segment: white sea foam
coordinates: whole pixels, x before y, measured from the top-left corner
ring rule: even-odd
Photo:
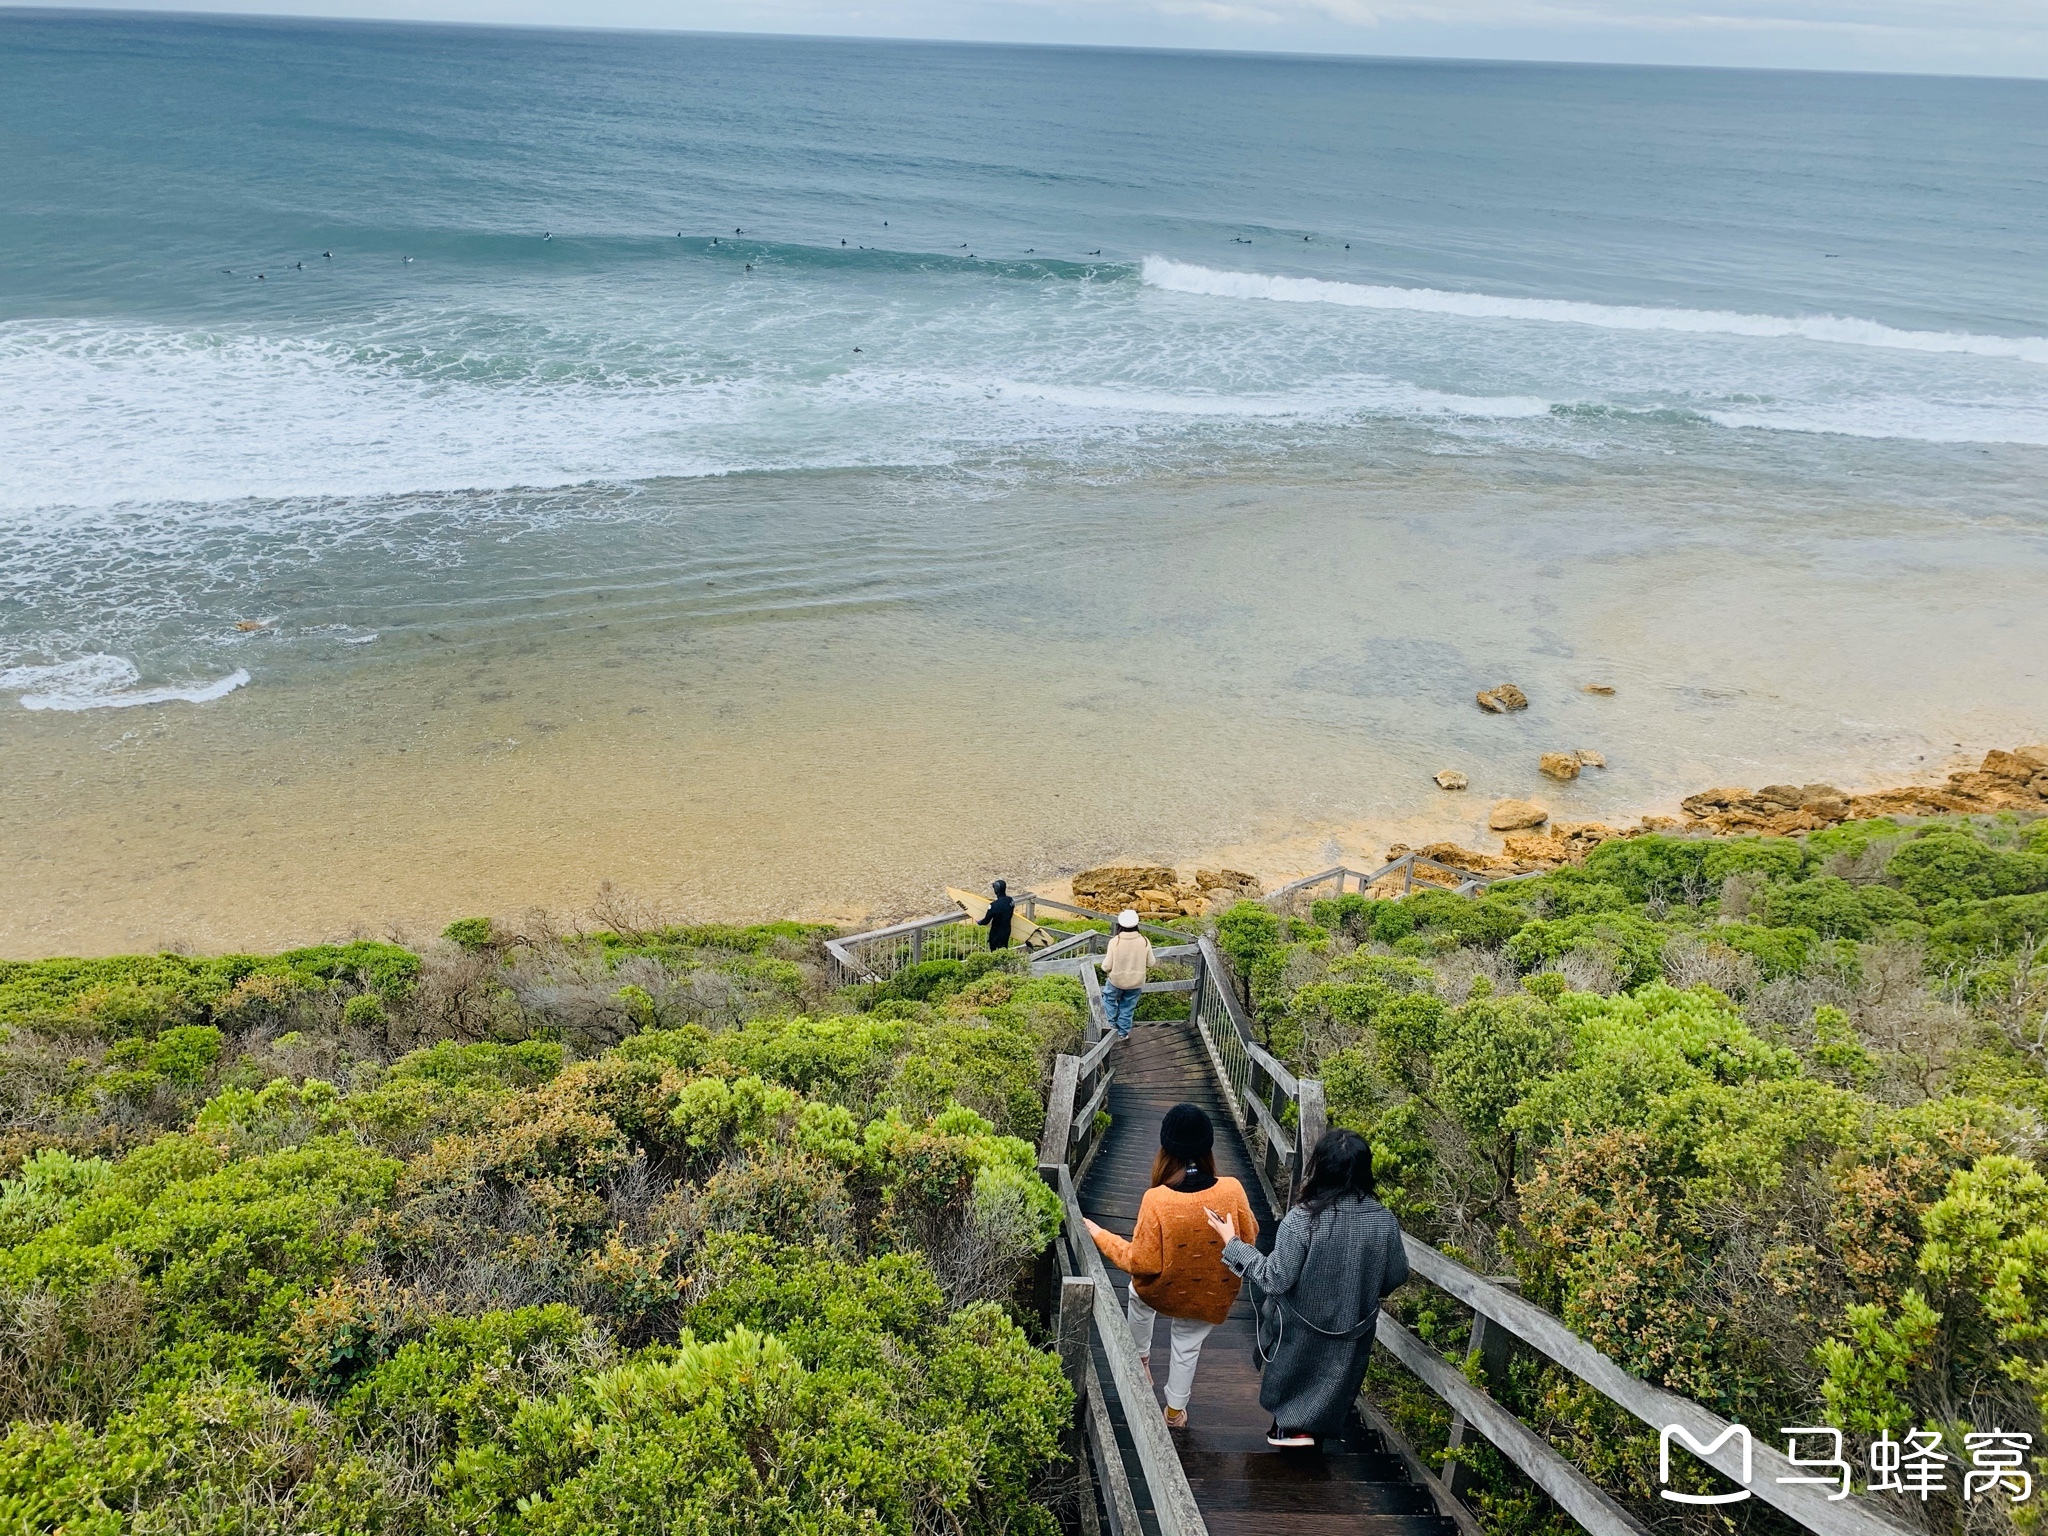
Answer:
[[[31,710],[69,712],[181,702],[202,703],[217,700],[250,682],[250,673],[241,669],[210,683],[137,688],[141,676],[134,663],[122,657],[101,653],[49,665],[22,665],[0,670],[0,692],[16,692],[23,707]]]
[[[2048,337],[2018,337],[1900,329],[1867,319],[1828,315],[1784,316],[1735,312],[1620,305],[1354,283],[1214,269],[1151,255],[1142,264],[1142,281],[1161,290],[1219,297],[1429,313],[1469,318],[1535,321],[1634,331],[1659,331],[1766,338],[1796,338],[1825,343],[1936,353],[1952,353],[2048,364]]]
[[[992,397],[1031,401],[1100,413],[1176,417],[1258,419],[1363,415],[1521,419],[1549,414],[1552,402],[1530,396],[1486,396],[1464,395],[1402,384],[1388,379],[1357,375],[1328,379],[1314,388],[1229,394],[1211,390],[1172,390],[1122,385],[1070,385],[1004,378],[979,387]]]
[[[716,297],[681,298],[673,312],[578,311],[549,326],[461,303],[422,314],[360,316],[278,335],[78,318],[0,322],[1,566],[7,537],[60,536],[111,509],[148,509],[191,534],[204,525],[235,533],[337,519],[359,527],[412,515],[421,496],[550,490],[746,472],[948,466],[1021,451],[1087,468],[1173,463],[1175,454],[1257,437],[1261,420],[1331,427],[1406,419],[1458,437],[1520,441],[1518,421],[1560,412],[1556,437],[1595,449],[1673,423],[1928,441],[2048,444],[2048,369],[2048,340],[1903,331],[1862,320],[1633,308],[1227,272],[1151,257],[1138,283],[935,288],[877,326],[887,341],[851,357],[844,306],[830,291],[762,290],[774,323]],[[1352,306],[1359,324],[1303,324],[1302,302]],[[1283,301],[1276,305],[1157,302],[1159,290]],[[1728,344],[1726,335],[1849,342],[1844,346]],[[1419,323],[1384,326],[1354,306],[1414,311]],[[1542,327],[1473,326],[1468,317],[1550,321]]]

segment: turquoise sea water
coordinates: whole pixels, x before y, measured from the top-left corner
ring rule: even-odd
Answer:
[[[298,574],[367,534],[432,563],[474,525],[609,510],[620,488],[732,472],[937,469],[965,483],[1171,474],[1309,455],[1341,464],[1393,451],[1799,459],[1818,478],[1946,476],[1959,447],[2048,446],[2048,86],[2024,82],[1214,56],[0,12],[0,434],[9,467],[0,488],[0,652],[17,668],[117,656],[154,685],[205,682],[226,671],[213,588]],[[378,627],[341,586],[324,594],[335,634]],[[100,659],[74,680],[105,695],[122,666]]]
[[[947,740],[940,681],[890,676],[891,656],[967,653],[991,629],[1032,687],[1107,687],[1154,762],[1191,727],[1137,703],[1178,678],[1201,676],[1269,723],[1230,746],[1302,766],[1368,737],[1430,768],[1467,741],[1472,685],[1617,667],[1677,703],[1632,725],[1643,755],[1898,753],[2034,706],[2048,452],[2048,85],[2035,82],[1204,55],[0,11],[0,732],[58,756],[135,739],[138,721],[291,737],[357,683],[402,696],[413,665],[516,647],[535,687],[575,635],[625,629],[683,653],[739,630],[757,667],[811,622],[841,625],[784,672],[756,671],[743,691],[782,702],[741,736],[700,721],[684,734],[699,756],[804,738],[853,667],[919,743]],[[1869,690],[1815,724],[1812,692],[1765,696],[1748,645]],[[1248,798],[1146,825],[1212,840],[1286,807],[1280,772]],[[22,734],[77,711],[122,726],[105,740]],[[1947,679],[1929,659],[1946,622],[1968,627],[1969,665]],[[1018,742],[1054,739],[1068,717],[1018,697]],[[1748,670],[1749,714],[1684,668]],[[1888,679],[1908,702],[1873,712]]]

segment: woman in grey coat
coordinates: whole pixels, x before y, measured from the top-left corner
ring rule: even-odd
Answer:
[[[1259,1293],[1258,1345],[1263,1371],[1260,1404],[1275,1416],[1267,1438],[1276,1447],[1307,1447],[1340,1432],[1364,1381],[1381,1300],[1410,1276],[1398,1220],[1376,1201],[1369,1144],[1355,1132],[1332,1129],[1314,1147],[1301,1198],[1281,1221],[1269,1256],[1239,1238],[1231,1217],[1208,1212],[1210,1226],[1224,1242],[1223,1264],[1254,1283]]]

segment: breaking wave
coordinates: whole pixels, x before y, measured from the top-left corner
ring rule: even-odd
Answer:
[[[1570,300],[1512,297],[1421,288],[1409,288],[1218,270],[1151,255],[1142,263],[1142,279],[1147,285],[1167,291],[1210,296],[1428,313],[1483,319],[1505,319],[1591,326],[1617,330],[1672,332],[1766,338],[1795,338],[1831,344],[2015,359],[2048,366],[2048,337],[2020,337],[1900,329],[1867,319],[1829,315],[1781,316],[1724,311],[1609,305]]]
[[[141,676],[133,661],[110,654],[93,654],[65,662],[47,665],[21,665],[0,670],[0,692],[17,692],[21,706],[32,711],[75,712],[179,702],[204,703],[219,699],[250,682],[250,673],[241,669],[210,683],[137,687]]]

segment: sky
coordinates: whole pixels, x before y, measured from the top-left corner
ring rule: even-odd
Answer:
[[[2048,79],[2048,0],[199,0],[145,1],[135,8],[446,21],[1004,42],[2022,76]]]

